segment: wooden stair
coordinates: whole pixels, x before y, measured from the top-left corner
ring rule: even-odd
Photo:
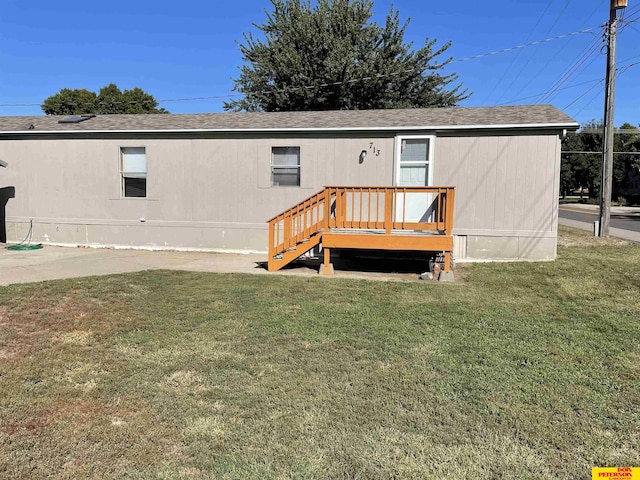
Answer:
[[[320,191],[269,220],[269,244],[268,271],[276,271],[297,259],[321,243],[324,251],[324,271],[331,272],[330,249],[334,248],[431,251],[444,253],[445,261],[444,270],[449,272],[453,247],[452,232],[455,187],[326,187]],[[412,219],[408,213],[408,204],[419,195],[425,203],[426,219]]]

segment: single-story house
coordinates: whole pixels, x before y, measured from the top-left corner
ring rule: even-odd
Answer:
[[[306,112],[130,115],[0,117],[0,158],[9,164],[0,173],[0,186],[13,194],[4,201],[7,242],[21,242],[33,221],[33,240],[44,244],[267,252],[267,220],[328,185],[373,186],[412,185],[443,185],[455,187],[454,254],[457,260],[550,260],[556,257],[557,213],[562,136],[580,126],[564,113],[549,105],[526,106]]]

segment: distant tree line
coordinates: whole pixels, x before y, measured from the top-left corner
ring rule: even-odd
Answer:
[[[602,147],[602,123],[592,121],[584,124],[576,134],[569,134],[562,144],[562,160],[560,186],[560,192],[562,196],[578,193],[583,196],[593,199],[599,198],[601,181]],[[623,123],[617,130],[614,136],[614,152],[620,152],[614,154],[613,181],[612,199],[616,201],[623,200],[629,203],[640,203],[640,155],[625,155],[621,152],[640,152],[640,129],[628,123]],[[594,152],[592,153],[565,153],[563,152]]]
[[[100,89],[98,93],[84,89],[75,89],[63,88],[57,93],[45,99],[41,107],[44,113],[48,115],[112,114],[133,114],[170,113],[163,108],[158,108],[158,101],[151,95],[139,88],[121,91],[116,84],[112,83]]]

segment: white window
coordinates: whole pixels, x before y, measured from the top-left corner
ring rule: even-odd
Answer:
[[[146,197],[146,187],[147,167],[145,147],[121,147],[120,154],[121,193],[123,197]]]
[[[434,136],[426,135],[416,135],[412,136],[396,136],[396,151],[395,160],[396,164],[395,181],[396,186],[421,187],[433,185],[433,176]],[[400,193],[396,196],[396,217],[397,221],[414,222],[425,222],[432,221],[433,215],[433,202],[435,198],[434,194],[423,192],[410,192]]]
[[[397,184],[401,186],[428,186],[430,183],[430,169],[431,137],[416,137],[412,138],[408,137],[402,138],[401,136],[397,178]]]
[[[300,147],[272,147],[271,172],[272,186],[300,186]]]

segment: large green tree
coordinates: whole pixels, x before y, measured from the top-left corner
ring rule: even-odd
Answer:
[[[373,1],[367,0],[318,0],[312,4],[310,0],[271,0],[273,10],[266,13],[266,23],[254,26],[262,33],[262,39],[257,39],[250,33],[244,35],[244,43],[239,44],[245,65],[241,67],[239,76],[234,82],[234,89],[244,97],[225,103],[225,109],[239,111],[277,111],[355,109],[451,106],[470,96],[457,81],[457,74],[443,74],[442,70],[452,59],[437,60],[450,47],[450,41],[436,47],[436,40],[426,39],[423,48],[412,50],[412,43],[404,43],[404,36],[409,20],[401,24],[398,12],[391,8],[384,25],[379,25],[372,20]]]
[[[640,170],[640,155],[626,155],[622,153],[614,156],[614,187],[618,185],[618,191],[614,191],[614,195],[624,196],[631,188],[632,181],[638,178]],[[628,123],[624,123],[620,127],[621,132],[615,136],[615,140],[614,151],[621,152],[640,153],[640,129]],[[639,192],[635,192],[636,197]]]
[[[122,91],[113,83],[104,87],[97,93],[84,89],[73,89],[63,88],[57,93],[45,99],[42,105],[43,112],[48,115],[109,114],[131,114],[170,113],[163,108],[158,108],[158,102],[153,96],[136,87],[130,90]]]
[[[580,187],[589,189],[589,197],[594,198],[599,196],[601,180],[602,148],[602,123],[592,121],[583,125],[577,133],[568,137],[563,144],[562,151],[567,152],[594,152],[592,153],[563,153],[561,173],[561,194]],[[640,152],[640,130],[629,123],[624,123],[617,129],[614,139],[613,185],[612,198],[615,200],[619,198],[631,195],[631,181],[637,177],[640,166],[640,155],[625,155],[624,152]]]

